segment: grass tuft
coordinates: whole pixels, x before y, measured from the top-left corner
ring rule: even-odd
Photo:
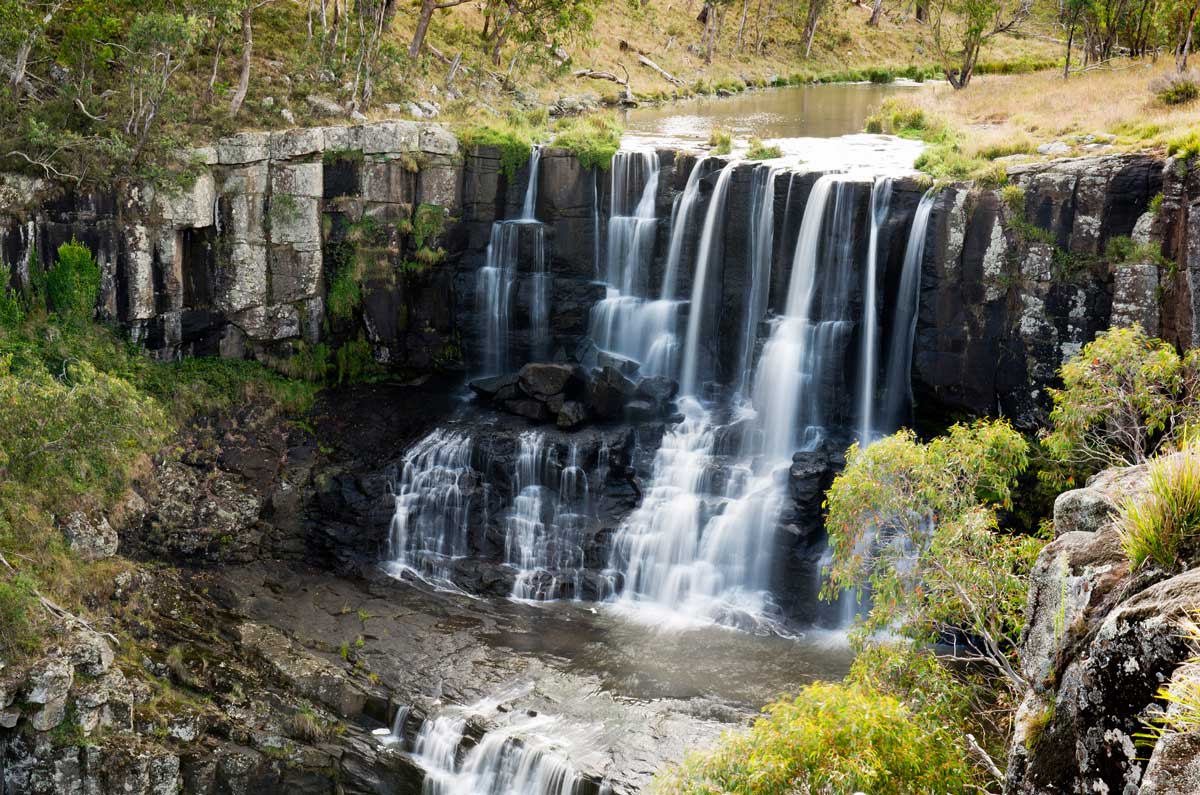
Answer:
[[[1200,449],[1190,446],[1182,452],[1157,459],[1151,463],[1148,488],[1144,493],[1127,498],[1120,507],[1117,520],[1123,547],[1131,564],[1135,568],[1151,564],[1167,571],[1177,570],[1196,553],[1196,542],[1200,535]]]

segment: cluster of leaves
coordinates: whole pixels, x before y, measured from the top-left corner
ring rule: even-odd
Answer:
[[[1055,476],[1067,484],[1104,467],[1143,463],[1160,451],[1181,445],[1200,410],[1200,350],[1181,355],[1166,342],[1149,337],[1139,326],[1110,329],[1100,334],[1060,369],[1062,388],[1049,390],[1054,403],[1050,418],[1053,428],[1042,435],[1042,443],[1049,455],[1064,468]]]
[[[853,682],[844,684],[815,684],[807,686],[794,698],[771,703],[749,732],[726,735],[714,751],[692,755],[684,764],[660,774],[651,789],[655,792],[683,795],[716,795],[724,792],[739,795],[779,795],[802,792],[869,792],[875,795],[916,795],[933,792],[951,794],[979,792],[976,774],[967,760],[959,735],[927,715],[915,711],[895,697]]]
[[[829,544],[833,559],[824,595],[831,597],[841,589],[871,589],[872,607],[858,629],[862,635],[894,628],[914,639],[924,641],[966,635],[958,656],[976,659],[991,667],[1000,680],[1018,690],[1024,683],[1014,656],[1024,615],[1027,573],[1041,545],[1039,539],[1002,533],[997,528],[996,509],[1011,507],[1014,484],[1028,464],[1028,442],[1004,421],[982,421],[953,427],[944,435],[922,444],[911,431],[902,431],[864,448],[854,445],[848,450],[846,470],[836,478],[827,495]]]
[[[745,157],[750,160],[764,160],[778,158],[782,156],[782,150],[776,145],[767,145],[757,138],[750,138],[749,147]]]

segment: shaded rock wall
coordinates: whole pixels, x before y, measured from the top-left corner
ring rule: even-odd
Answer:
[[[1104,254],[1110,239],[1139,233],[1147,240],[1164,241],[1161,222],[1149,215],[1153,197],[1179,189],[1176,169],[1151,156],[1131,155],[1069,160],[1010,168],[1010,182],[1017,187],[1003,190],[956,186],[939,191],[925,252],[913,374],[915,396],[925,418],[949,414],[1005,414],[1021,427],[1033,427],[1049,408],[1045,387],[1054,382],[1059,365],[1110,324],[1137,322],[1182,344],[1193,344],[1177,329],[1191,329],[1193,309],[1160,302],[1160,280],[1166,277],[1156,262],[1114,263]],[[1165,329],[1160,313],[1177,318]]]

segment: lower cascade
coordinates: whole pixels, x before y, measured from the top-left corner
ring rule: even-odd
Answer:
[[[573,747],[585,752],[591,731],[569,726],[559,716],[507,712],[502,705],[506,699],[519,694],[527,688],[510,689],[471,705],[447,707],[442,713],[424,720],[418,729],[411,748],[412,757],[425,772],[421,791],[426,795],[597,795],[606,788],[602,782],[589,779],[570,762],[566,754]],[[479,736],[480,726],[490,727]],[[401,731],[396,742],[405,742]],[[401,710],[406,720],[410,712]]]

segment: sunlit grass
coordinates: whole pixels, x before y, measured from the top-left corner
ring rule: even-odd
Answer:
[[[1149,488],[1141,494],[1127,498],[1119,509],[1118,522],[1122,545],[1132,566],[1139,567],[1149,564],[1169,571],[1178,568],[1200,534],[1200,450],[1191,446],[1183,452],[1158,459],[1150,464]]]

